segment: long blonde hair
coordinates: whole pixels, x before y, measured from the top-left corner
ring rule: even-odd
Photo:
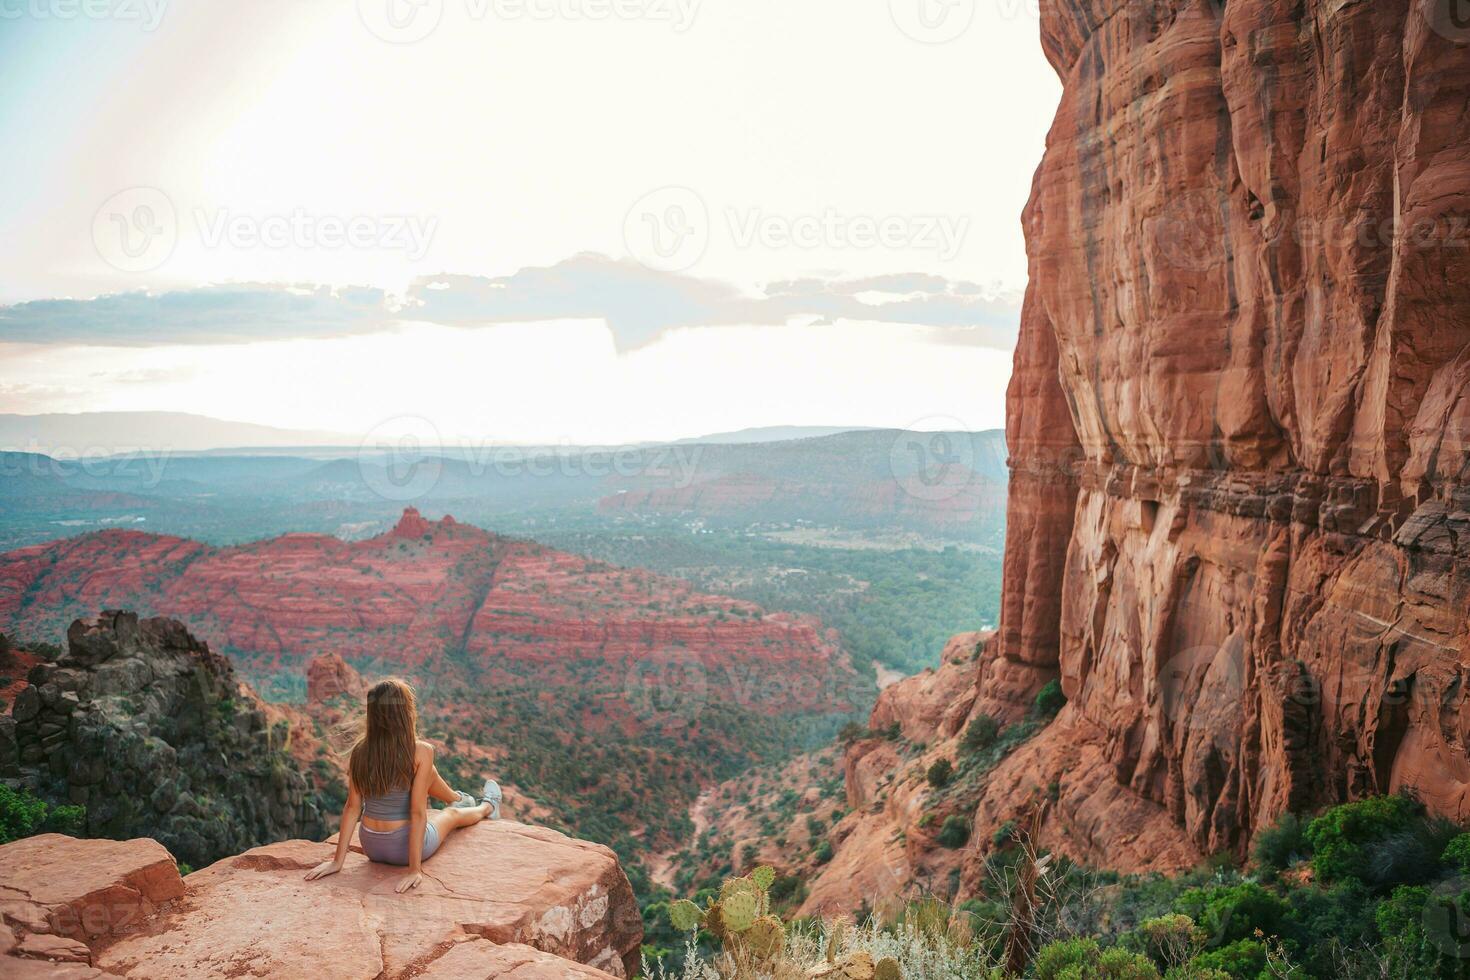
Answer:
[[[349,760],[349,775],[353,784],[364,797],[377,797],[409,787],[413,781],[417,731],[416,697],[410,685],[400,678],[388,678],[377,683],[367,692],[366,727],[351,749]]]

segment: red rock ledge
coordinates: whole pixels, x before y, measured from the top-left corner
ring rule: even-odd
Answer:
[[[47,834],[0,847],[0,974],[9,978],[98,978],[112,976],[168,978],[312,977],[316,980],[384,978],[619,978],[635,973],[642,935],[641,918],[629,884],[612,850],[544,829],[501,820],[456,833],[427,865],[423,885],[406,896],[393,891],[402,871],[370,863],[354,848],[342,873],[316,883],[303,880],[306,871],[331,855],[331,844],[295,840],[257,848],[181,878],[173,858],[154,840],[78,840]]]

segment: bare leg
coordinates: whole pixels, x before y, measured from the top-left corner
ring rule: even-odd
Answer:
[[[451,805],[459,800],[459,794],[451,788],[434,767],[428,791],[429,797]]]
[[[486,818],[490,812],[490,805],[482,804],[469,808],[452,808],[440,810],[430,810],[427,816],[429,824],[435,827],[439,834],[441,845],[451,832],[457,829],[474,825]]]

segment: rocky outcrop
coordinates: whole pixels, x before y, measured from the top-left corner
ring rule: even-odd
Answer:
[[[8,976],[139,977],[147,980],[311,976],[329,980],[414,977],[602,978],[631,976],[636,969],[643,925],[627,879],[610,850],[553,832],[506,821],[481,824],[453,834],[425,868],[424,882],[403,896],[393,889],[403,870],[370,863],[354,849],[341,873],[312,883],[304,879],[305,872],[331,856],[333,844],[295,840],[249,850],[181,879],[171,856],[153,840],[81,841],[52,834],[0,847],[0,974]]]
[[[366,686],[359,673],[334,652],[310,659],[307,668],[307,699],[309,704],[320,705],[340,697],[359,699],[365,695]]]
[[[1470,818],[1470,641],[1467,637],[1470,423],[1470,32],[1440,0],[1347,3],[1325,0],[1042,0],[1042,44],[1065,89],[1024,219],[1031,273],[1008,403],[1012,477],[1001,630],[979,673],[975,711],[1016,717],[1047,678],[1058,676],[1071,703],[1053,725],[997,772],[975,822],[997,821],[1057,783],[1047,831],[1057,846],[1093,863],[1139,867],[1184,863],[1207,852],[1244,852],[1253,834],[1281,813],[1372,793],[1412,790],[1443,815]]]
[[[8,776],[45,800],[84,807],[86,833],[103,838],[155,837],[187,864],[202,865],[250,846],[288,837],[325,833],[315,794],[285,747],[286,728],[270,724],[268,709],[235,677],[232,666],[174,621],[109,611],[90,621],[77,620],[68,631],[66,652],[32,666],[0,733],[0,759],[13,759]]]

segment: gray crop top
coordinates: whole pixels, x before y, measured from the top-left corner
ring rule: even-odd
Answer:
[[[377,820],[410,820],[410,789],[404,789],[388,793],[382,796],[365,798],[362,815]]]

